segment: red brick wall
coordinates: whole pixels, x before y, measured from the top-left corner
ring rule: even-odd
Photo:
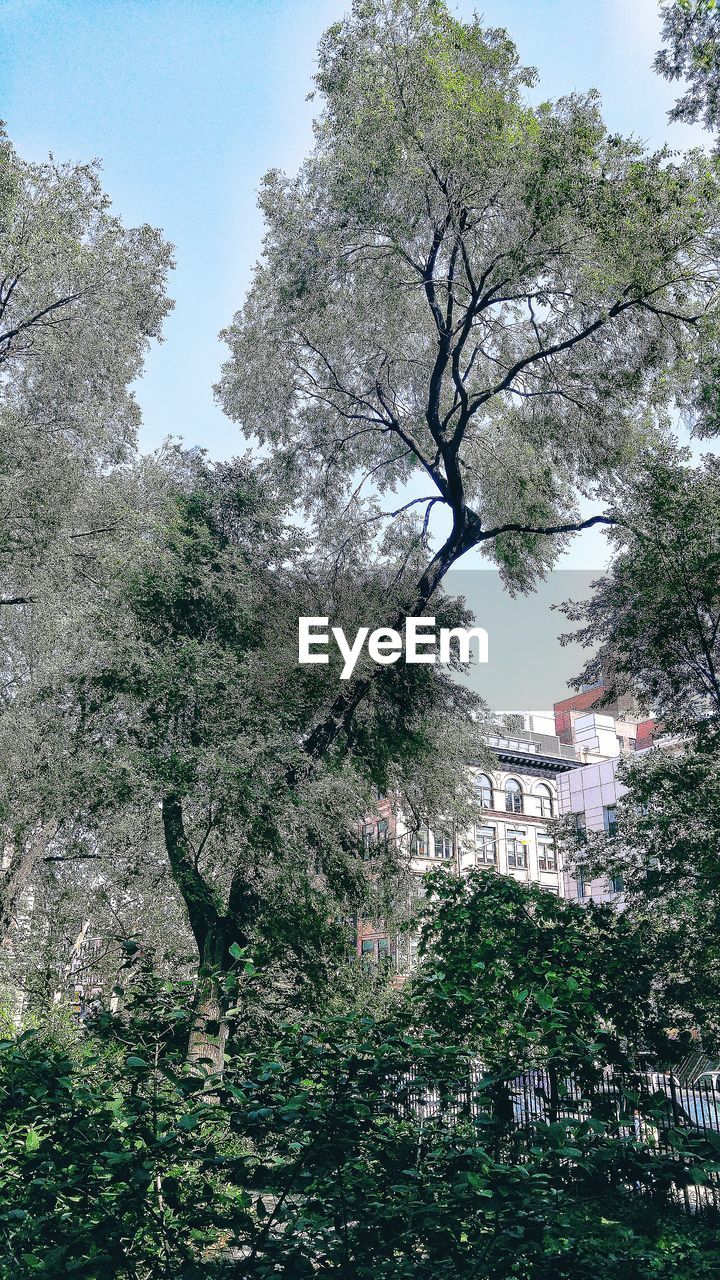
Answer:
[[[605,692],[605,686],[598,686],[592,689],[573,695],[554,704],[555,731],[562,743],[572,744],[572,726],[571,710],[587,712],[597,704]]]

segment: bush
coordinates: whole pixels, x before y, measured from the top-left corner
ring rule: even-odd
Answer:
[[[191,1013],[191,990],[148,979],[122,1018],[105,1016],[73,1046],[34,1031],[0,1043],[0,1273],[3,1277],[70,1276],[85,1280],[187,1280],[239,1276],[249,1280],[326,1275],[378,1280],[446,1280],[463,1275],[478,1280],[661,1280],[685,1276],[708,1280],[720,1270],[720,1251],[708,1226],[673,1209],[663,1191],[677,1164],[609,1137],[600,1122],[538,1126],[530,1136],[503,1127],[489,1108],[472,1121],[452,1109],[456,1083],[468,1065],[462,1050],[386,1019],[341,1015],[311,1027],[279,1026],[274,1042],[230,1056],[222,1081],[184,1063]],[[438,1115],[423,1119],[414,1103],[430,1087],[442,1101]],[[697,1153],[689,1177],[702,1178],[707,1153]],[[637,1180],[658,1197],[644,1199],[630,1189]]]

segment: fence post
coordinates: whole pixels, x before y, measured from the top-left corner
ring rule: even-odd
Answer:
[[[557,1122],[559,1114],[559,1091],[557,1067],[550,1065],[548,1068],[548,1074],[550,1105],[549,1113],[550,1123]]]

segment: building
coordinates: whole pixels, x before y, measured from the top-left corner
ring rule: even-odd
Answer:
[[[652,744],[657,731],[657,723],[636,713],[629,699],[601,704],[607,692],[606,686],[599,684],[554,704],[555,732],[562,743],[575,745],[579,759],[586,756],[608,758],[644,749]]]
[[[617,767],[621,757],[617,755],[612,758],[591,762],[560,778],[558,788],[559,811],[561,815],[572,815],[580,849],[588,832],[605,832],[610,835],[614,834],[617,818],[617,803],[628,790],[617,779]],[[605,877],[587,878],[580,872],[565,867],[563,893],[567,899],[581,902],[594,901],[609,901],[616,905],[621,905],[623,885],[621,876],[609,880]]]
[[[478,803],[478,816],[469,830],[459,830],[453,822],[416,826],[400,813],[395,813],[386,799],[364,825],[363,840],[369,856],[378,842],[390,840],[405,854],[412,892],[419,893],[423,875],[436,866],[445,865],[452,874],[461,875],[475,868],[491,869],[520,881],[537,884],[561,896],[566,882],[558,858],[552,824],[559,814],[558,779],[581,768],[572,746],[561,743],[556,735],[520,728],[511,732],[501,730],[485,739],[496,759],[491,767],[477,760],[467,763]],[[386,960],[402,969],[413,967],[412,942],[408,943],[405,953],[382,923],[360,920],[357,929],[357,951],[367,963]]]
[[[565,742],[572,742],[581,767],[572,774],[566,772],[558,782],[559,815],[570,815],[575,823],[580,848],[588,832],[614,833],[618,802],[628,791],[617,779],[618,765],[623,757],[645,750],[658,740],[659,726],[655,721],[634,713],[629,703],[604,707],[603,711],[594,710],[606,691],[602,685],[554,704],[556,730]],[[574,874],[566,867],[564,874],[564,897],[584,903],[590,900],[622,905],[623,878],[586,878],[581,872]]]

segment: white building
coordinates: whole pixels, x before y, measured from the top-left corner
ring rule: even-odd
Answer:
[[[437,865],[445,865],[458,876],[474,868],[488,868],[526,883],[535,883],[556,894],[564,895],[564,876],[558,858],[552,824],[559,814],[558,781],[567,773],[581,769],[573,747],[562,744],[555,735],[523,730],[486,739],[498,762],[491,767],[478,762],[468,764],[479,806],[477,817],[469,830],[458,830],[453,822],[414,829],[402,814],[392,813],[389,804],[365,825],[365,841],[369,851],[376,840],[391,838],[407,853],[408,867],[418,886],[423,875]],[[395,943],[382,923],[358,922],[358,952],[369,961],[395,955]],[[413,962],[411,957],[399,961],[401,969]]]

